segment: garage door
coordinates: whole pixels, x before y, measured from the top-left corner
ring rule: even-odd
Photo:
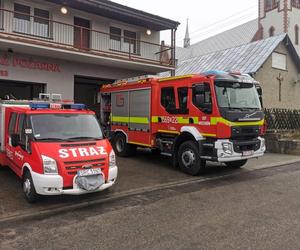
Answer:
[[[39,97],[39,93],[44,93],[45,88],[45,84],[35,83],[18,82],[12,81],[1,81],[0,79],[0,98],[5,100],[5,96],[10,95],[8,96],[14,97],[17,99],[26,99],[28,100]]]

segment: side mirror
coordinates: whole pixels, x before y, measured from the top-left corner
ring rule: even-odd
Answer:
[[[258,87],[256,88],[259,95],[260,96],[262,96],[263,92],[262,94],[262,88]]]
[[[18,134],[12,134],[11,137],[11,143],[13,147],[17,147],[20,143],[20,135]]]

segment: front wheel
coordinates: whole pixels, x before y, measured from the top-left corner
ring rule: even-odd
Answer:
[[[29,171],[26,171],[26,172],[24,175],[22,182],[23,191],[25,198],[29,203],[33,203],[37,201],[40,197],[36,192],[32,178],[32,177]]]
[[[246,164],[248,160],[246,159],[244,160],[235,161],[231,162],[227,162],[225,163],[227,167],[234,168],[240,168],[242,167]]]
[[[115,152],[118,156],[125,157],[129,156],[134,154],[136,150],[136,146],[128,144],[126,140],[126,139],[125,135],[121,133],[117,133],[114,137],[113,139],[113,143],[112,144]]]
[[[205,161],[200,159],[200,154],[199,149],[194,141],[188,141],[181,144],[178,151],[178,162],[181,170],[187,174],[195,176],[200,174],[204,172],[206,163]]]

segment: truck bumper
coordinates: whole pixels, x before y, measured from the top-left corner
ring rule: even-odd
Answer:
[[[229,162],[243,160],[247,159],[256,158],[264,155],[265,150],[266,152],[265,139],[261,137],[258,138],[260,145],[258,149],[252,151],[236,152],[235,150],[235,146],[233,142],[229,140],[219,140],[215,142],[215,147],[217,155],[217,161],[220,162]]]
[[[59,175],[45,175],[32,172],[31,173],[34,185],[37,193],[41,195],[64,195],[62,194],[71,195],[78,195],[97,192],[102,191],[108,188],[109,188],[115,184],[117,178],[118,170],[117,166],[113,167],[112,166],[109,170],[108,180],[102,185],[98,189],[91,191],[87,191],[79,188],[75,182],[77,176],[74,177],[73,182],[73,188],[71,189],[64,189],[63,186],[63,177]]]

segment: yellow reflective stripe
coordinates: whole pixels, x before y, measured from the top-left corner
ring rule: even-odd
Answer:
[[[158,132],[163,133],[177,134],[180,134],[180,132],[168,130],[158,130]]]
[[[116,116],[112,116],[111,119],[112,122],[116,122],[129,123],[129,117],[124,117]]]
[[[151,118],[152,122],[153,123],[158,123],[158,118],[160,117],[156,116],[152,116],[152,120]]]
[[[146,117],[126,117],[116,116],[112,116],[111,121],[114,122],[128,123],[145,124],[149,124],[149,119]]]
[[[129,144],[134,144],[135,145],[147,147],[151,147],[152,146],[148,144],[144,144],[135,142],[128,141]]]
[[[147,117],[130,117],[129,120],[130,123],[143,124],[149,124],[149,121]]]
[[[214,134],[201,133],[202,136],[209,137],[215,137],[218,135]]]
[[[217,125],[217,123],[222,123],[229,126],[260,126],[264,125],[264,120],[253,122],[232,122],[225,119],[221,117],[211,117],[211,125]]]

